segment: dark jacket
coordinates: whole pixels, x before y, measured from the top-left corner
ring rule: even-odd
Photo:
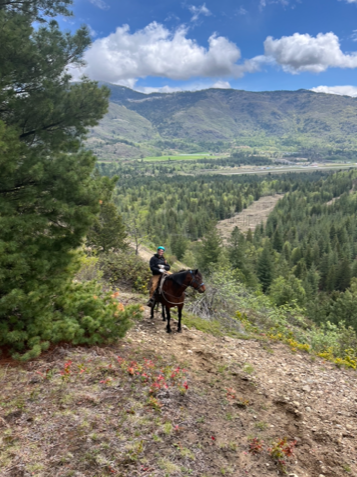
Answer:
[[[164,257],[164,256],[159,257],[158,254],[155,254],[150,260],[150,268],[154,276],[155,275],[161,275],[159,265],[164,265],[165,270],[168,271],[170,270],[170,265],[168,265]]]

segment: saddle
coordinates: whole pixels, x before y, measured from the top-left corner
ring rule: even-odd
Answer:
[[[164,272],[161,277],[159,283],[159,285],[156,291],[160,296],[162,294],[163,286],[166,280],[166,279],[170,273],[168,272]]]

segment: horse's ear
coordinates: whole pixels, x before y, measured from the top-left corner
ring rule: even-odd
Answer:
[[[194,273],[195,275],[199,273],[199,270],[197,269],[193,271],[195,272]]]

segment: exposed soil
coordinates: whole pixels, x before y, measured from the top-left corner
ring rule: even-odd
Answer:
[[[158,314],[152,323],[145,311],[145,318],[130,331],[125,339],[114,345],[100,348],[58,347],[38,360],[16,367],[0,366],[0,477],[55,476],[182,476],[211,477],[225,475],[236,477],[248,476],[253,477],[283,475],[283,470],[270,455],[268,449],[278,440],[286,437],[288,442],[297,441],[293,457],[286,459],[286,475],[302,477],[329,477],[356,476],[357,384],[355,372],[340,369],[319,359],[314,362],[308,354],[293,353],[284,345],[277,342],[214,337],[194,329],[168,335]],[[149,373],[166,374],[168,385],[150,395],[150,382],[129,369],[146,362],[152,363]],[[178,367],[185,368],[183,382],[171,383],[169,373]],[[256,455],[249,453],[249,445],[254,437],[264,441],[262,451]],[[64,364],[70,360],[68,375]]]
[[[276,195],[261,197],[258,201],[254,201],[249,207],[233,217],[218,222],[217,227],[224,241],[228,240],[235,226],[238,226],[241,232],[247,232],[249,229],[254,230],[256,226],[262,222],[265,223],[270,213],[271,213],[279,199],[283,198],[283,194],[274,194]]]

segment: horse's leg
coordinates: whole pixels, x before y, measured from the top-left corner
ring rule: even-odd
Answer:
[[[181,327],[182,311],[183,305],[179,305],[181,306],[178,306],[178,326],[177,331],[180,332],[182,331]]]
[[[170,310],[168,306],[166,306],[167,321],[167,325],[166,330],[168,333],[171,333],[170,320],[171,316],[170,315]]]
[[[162,321],[166,322],[164,321],[166,321],[165,310],[164,304],[162,304]]]
[[[150,317],[152,319],[154,319],[154,310],[156,305],[156,301],[151,308],[151,312]]]

